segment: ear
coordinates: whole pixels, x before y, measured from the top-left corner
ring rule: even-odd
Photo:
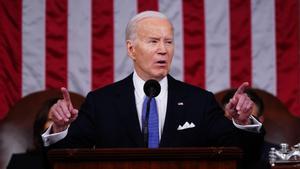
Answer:
[[[137,59],[135,57],[135,50],[134,45],[132,40],[126,40],[127,52],[129,57],[133,60]]]

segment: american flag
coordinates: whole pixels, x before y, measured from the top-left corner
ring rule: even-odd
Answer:
[[[252,87],[262,89],[278,97],[289,109],[292,114],[300,117],[300,95],[299,18],[300,14],[299,0],[0,0],[0,119],[4,118],[11,106],[24,96],[37,91],[65,86],[71,91],[84,95],[91,90],[122,79],[133,71],[132,63],[126,54],[125,37],[125,27],[130,18],[140,11],[149,10],[157,10],[167,15],[175,27],[175,54],[172,65],[171,75],[178,79],[206,89],[215,93],[228,88],[236,87],[245,81],[249,81]]]

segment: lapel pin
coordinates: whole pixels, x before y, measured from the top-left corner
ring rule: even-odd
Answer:
[[[178,102],[177,105],[182,106],[185,104],[182,102]]]

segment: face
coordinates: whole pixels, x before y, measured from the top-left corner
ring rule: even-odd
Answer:
[[[168,20],[159,18],[145,18],[137,23],[136,32],[136,38],[134,41],[130,40],[127,40],[127,48],[129,57],[133,60],[135,69],[138,75],[145,81],[151,79],[160,80],[168,74],[172,60],[174,52],[173,31],[172,26]]]

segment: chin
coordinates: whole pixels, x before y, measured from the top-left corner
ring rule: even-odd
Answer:
[[[158,80],[159,80],[163,79],[166,75],[167,77],[168,71],[166,68],[154,68],[156,69],[152,69],[149,73],[149,74],[151,77],[152,78]]]
[[[164,78],[166,75],[167,77],[167,73],[165,72],[161,73],[158,73],[153,76],[156,80],[160,80]]]

